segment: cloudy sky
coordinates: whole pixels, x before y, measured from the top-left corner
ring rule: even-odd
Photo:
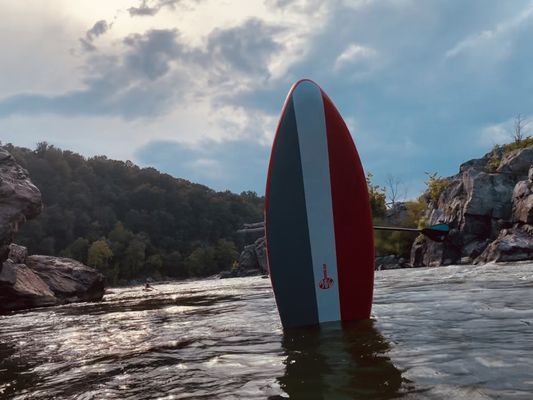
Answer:
[[[222,190],[254,190],[263,195],[270,148],[281,106],[290,87],[298,78],[309,77],[319,83],[334,101],[350,127],[366,170],[372,172],[376,182],[384,184],[389,175],[401,182],[408,197],[416,197],[424,187],[425,172],[436,172],[444,176],[456,173],[461,162],[484,154],[495,144],[509,141],[509,130],[515,115],[533,116],[533,1],[527,0],[189,0],[0,0],[0,141],[33,148],[40,140],[90,156],[97,155],[134,162]]]

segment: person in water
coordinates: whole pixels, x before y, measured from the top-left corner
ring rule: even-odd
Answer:
[[[142,290],[146,291],[150,291],[155,289],[148,283],[146,283],[144,289]]]

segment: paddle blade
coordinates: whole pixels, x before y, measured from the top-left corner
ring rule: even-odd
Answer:
[[[421,233],[427,237],[431,240],[438,242],[443,242],[447,237],[449,233],[449,225],[445,224],[437,224],[421,230]]]

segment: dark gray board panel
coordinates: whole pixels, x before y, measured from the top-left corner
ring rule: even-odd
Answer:
[[[311,325],[319,323],[315,293],[313,271],[308,229],[302,171],[295,114],[292,99],[289,99],[280,125],[272,155],[269,186],[269,200],[267,212],[267,240],[271,277],[280,316],[284,327]]]

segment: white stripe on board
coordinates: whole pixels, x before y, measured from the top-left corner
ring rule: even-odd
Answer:
[[[319,320],[321,322],[340,320],[340,312],[335,244],[328,149],[327,142],[325,116],[322,95],[318,86],[309,81],[302,81],[293,92],[293,101],[295,112],[299,143],[310,242]],[[333,280],[333,284],[328,286],[328,277]],[[326,288],[321,288],[321,283],[325,283]],[[325,279],[324,264],[327,271]]]

